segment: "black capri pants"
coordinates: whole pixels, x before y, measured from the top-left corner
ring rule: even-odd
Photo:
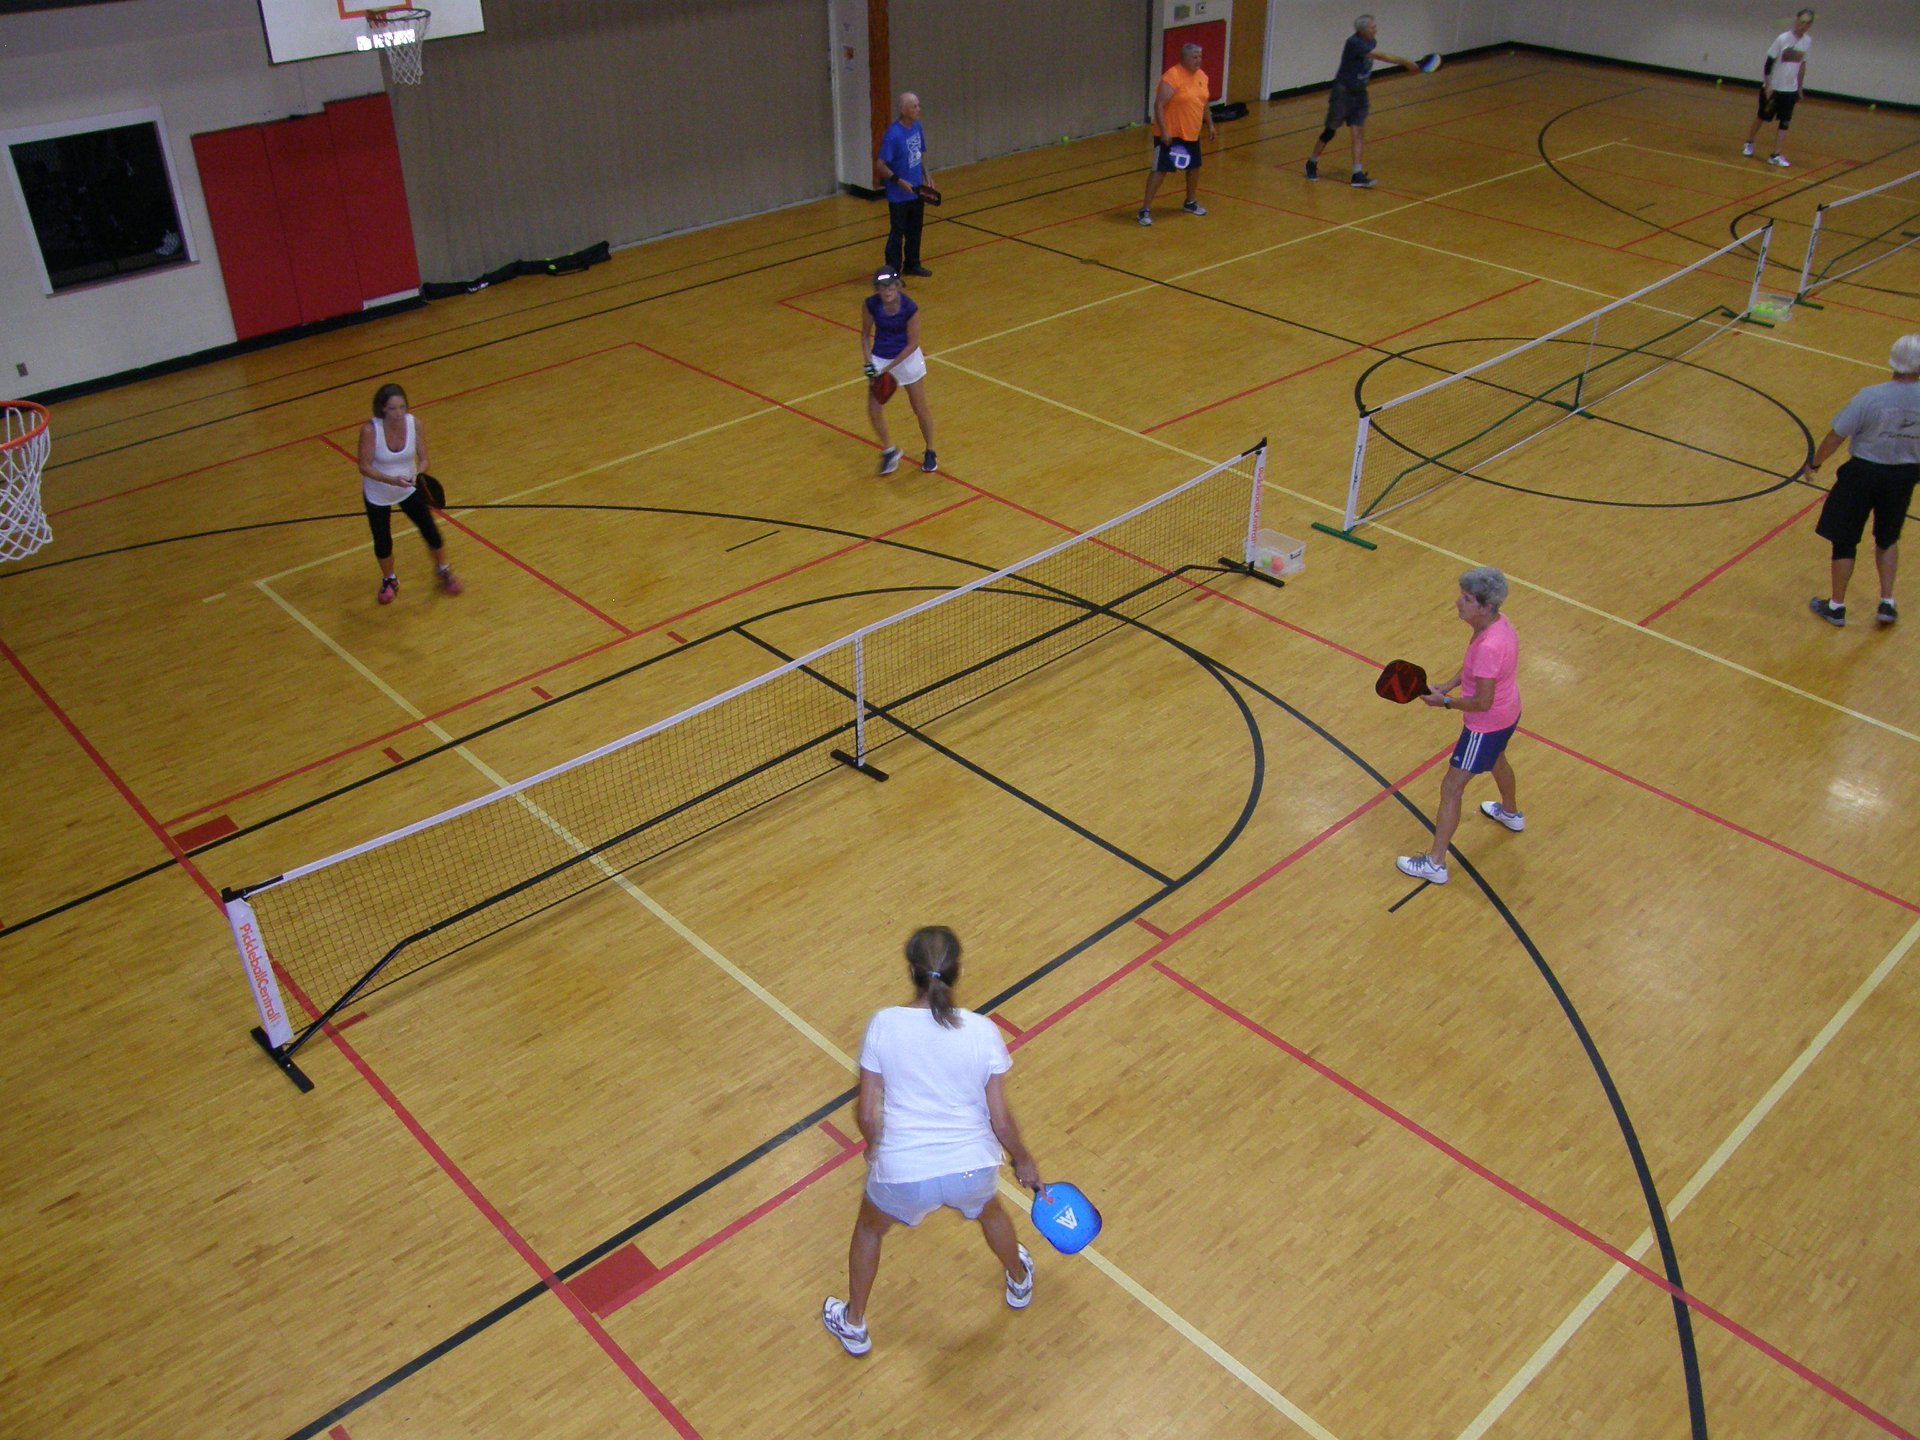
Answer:
[[[1853,560],[1868,521],[1872,517],[1874,542],[1881,551],[1896,546],[1920,476],[1920,464],[1890,465],[1850,457],[1836,472],[1835,484],[1822,506],[1815,533],[1831,542],[1833,560]]]
[[[404,512],[416,527],[430,550],[437,551],[442,548],[442,538],[424,493],[416,486],[407,497],[395,507],[377,504],[369,500],[364,501],[376,558],[386,560],[392,555],[391,518],[392,509],[397,508]]]

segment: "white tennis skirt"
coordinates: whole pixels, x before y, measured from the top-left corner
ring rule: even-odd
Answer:
[[[904,355],[895,362],[889,372],[898,384],[904,386],[922,380],[927,372],[925,357],[919,348],[915,348]],[[870,362],[877,368],[887,363],[879,357],[870,355]]]

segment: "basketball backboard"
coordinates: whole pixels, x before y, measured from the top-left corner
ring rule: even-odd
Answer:
[[[362,0],[259,0],[271,61],[277,64],[372,49],[365,16],[377,8],[402,8],[408,0],[398,0],[390,7],[369,6]],[[429,41],[484,31],[482,0],[413,0],[433,12],[428,34]]]

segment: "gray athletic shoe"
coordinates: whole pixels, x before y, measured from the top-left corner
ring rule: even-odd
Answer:
[[[1145,227],[1150,227],[1154,223],[1150,210],[1143,208],[1137,213],[1137,220],[1139,225]]]
[[[1030,1254],[1023,1245],[1017,1247],[1019,1257],[1024,1269],[1024,1280],[1016,1281],[1010,1276],[1006,1277],[1005,1292],[1005,1302],[1009,1308],[1022,1311],[1032,1303],[1034,1283],[1034,1269]]]
[[[880,457],[878,473],[883,476],[892,474],[896,471],[901,461],[901,453],[899,449],[890,447],[883,451]]]
[[[1897,622],[1898,618],[1897,608],[1893,599],[1889,598],[1880,600],[1875,617],[1876,621],[1883,626],[1891,625]]]
[[[1482,814],[1511,831],[1518,833],[1525,829],[1525,819],[1523,813],[1507,811],[1498,801],[1483,801],[1479,808]]]
[[[1374,179],[1364,171],[1356,171],[1351,176],[1350,185],[1355,188],[1373,188],[1376,183]]]
[[[1207,209],[1196,201],[1185,201],[1182,207],[1185,213],[1202,218],[1208,214]]]
[[[822,1324],[839,1342],[849,1355],[859,1357],[866,1355],[873,1347],[865,1323],[856,1328],[847,1322],[845,1302],[830,1296],[824,1302],[821,1316]]]
[[[1396,858],[1396,866],[1404,875],[1436,885],[1446,885],[1451,877],[1445,865],[1435,864],[1428,855],[1404,856]]]
[[[1768,158],[1768,163],[1780,168],[1791,168],[1791,163],[1784,157],[1775,153]]]
[[[1843,627],[1846,623],[1846,607],[1842,605],[1834,605],[1827,599],[1816,596],[1809,599],[1808,607],[1816,617],[1837,628]]]

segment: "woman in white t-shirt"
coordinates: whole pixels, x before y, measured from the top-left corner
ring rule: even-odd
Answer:
[[[416,526],[430,551],[441,589],[450,596],[461,594],[463,586],[453,573],[427,499],[417,484],[417,476],[426,470],[426,442],[401,386],[389,383],[378,388],[372,406],[373,418],[361,427],[357,458],[364,501],[382,582],[377,599],[384,606],[396,598],[398,586],[392,552],[391,511],[399,508]]]
[[[989,1019],[954,1006],[952,992],[960,972],[960,942],[949,928],[938,926],[916,930],[905,950],[916,999],[911,1004],[878,1011],[868,1025],[861,1055],[857,1123],[867,1143],[868,1177],[850,1248],[850,1295],[846,1301],[828,1297],[821,1320],[851,1356],[871,1350],[865,1311],[878,1269],[883,1235],[896,1222],[912,1227],[944,1205],[981,1224],[984,1237],[1005,1270],[1005,1303],[1016,1311],[1030,1305],[1033,1291],[1033,1263],[995,1193],[1003,1145],[1022,1185],[1036,1189],[1041,1181],[1005,1097],[1004,1078],[1012,1063],[998,1030]]]

